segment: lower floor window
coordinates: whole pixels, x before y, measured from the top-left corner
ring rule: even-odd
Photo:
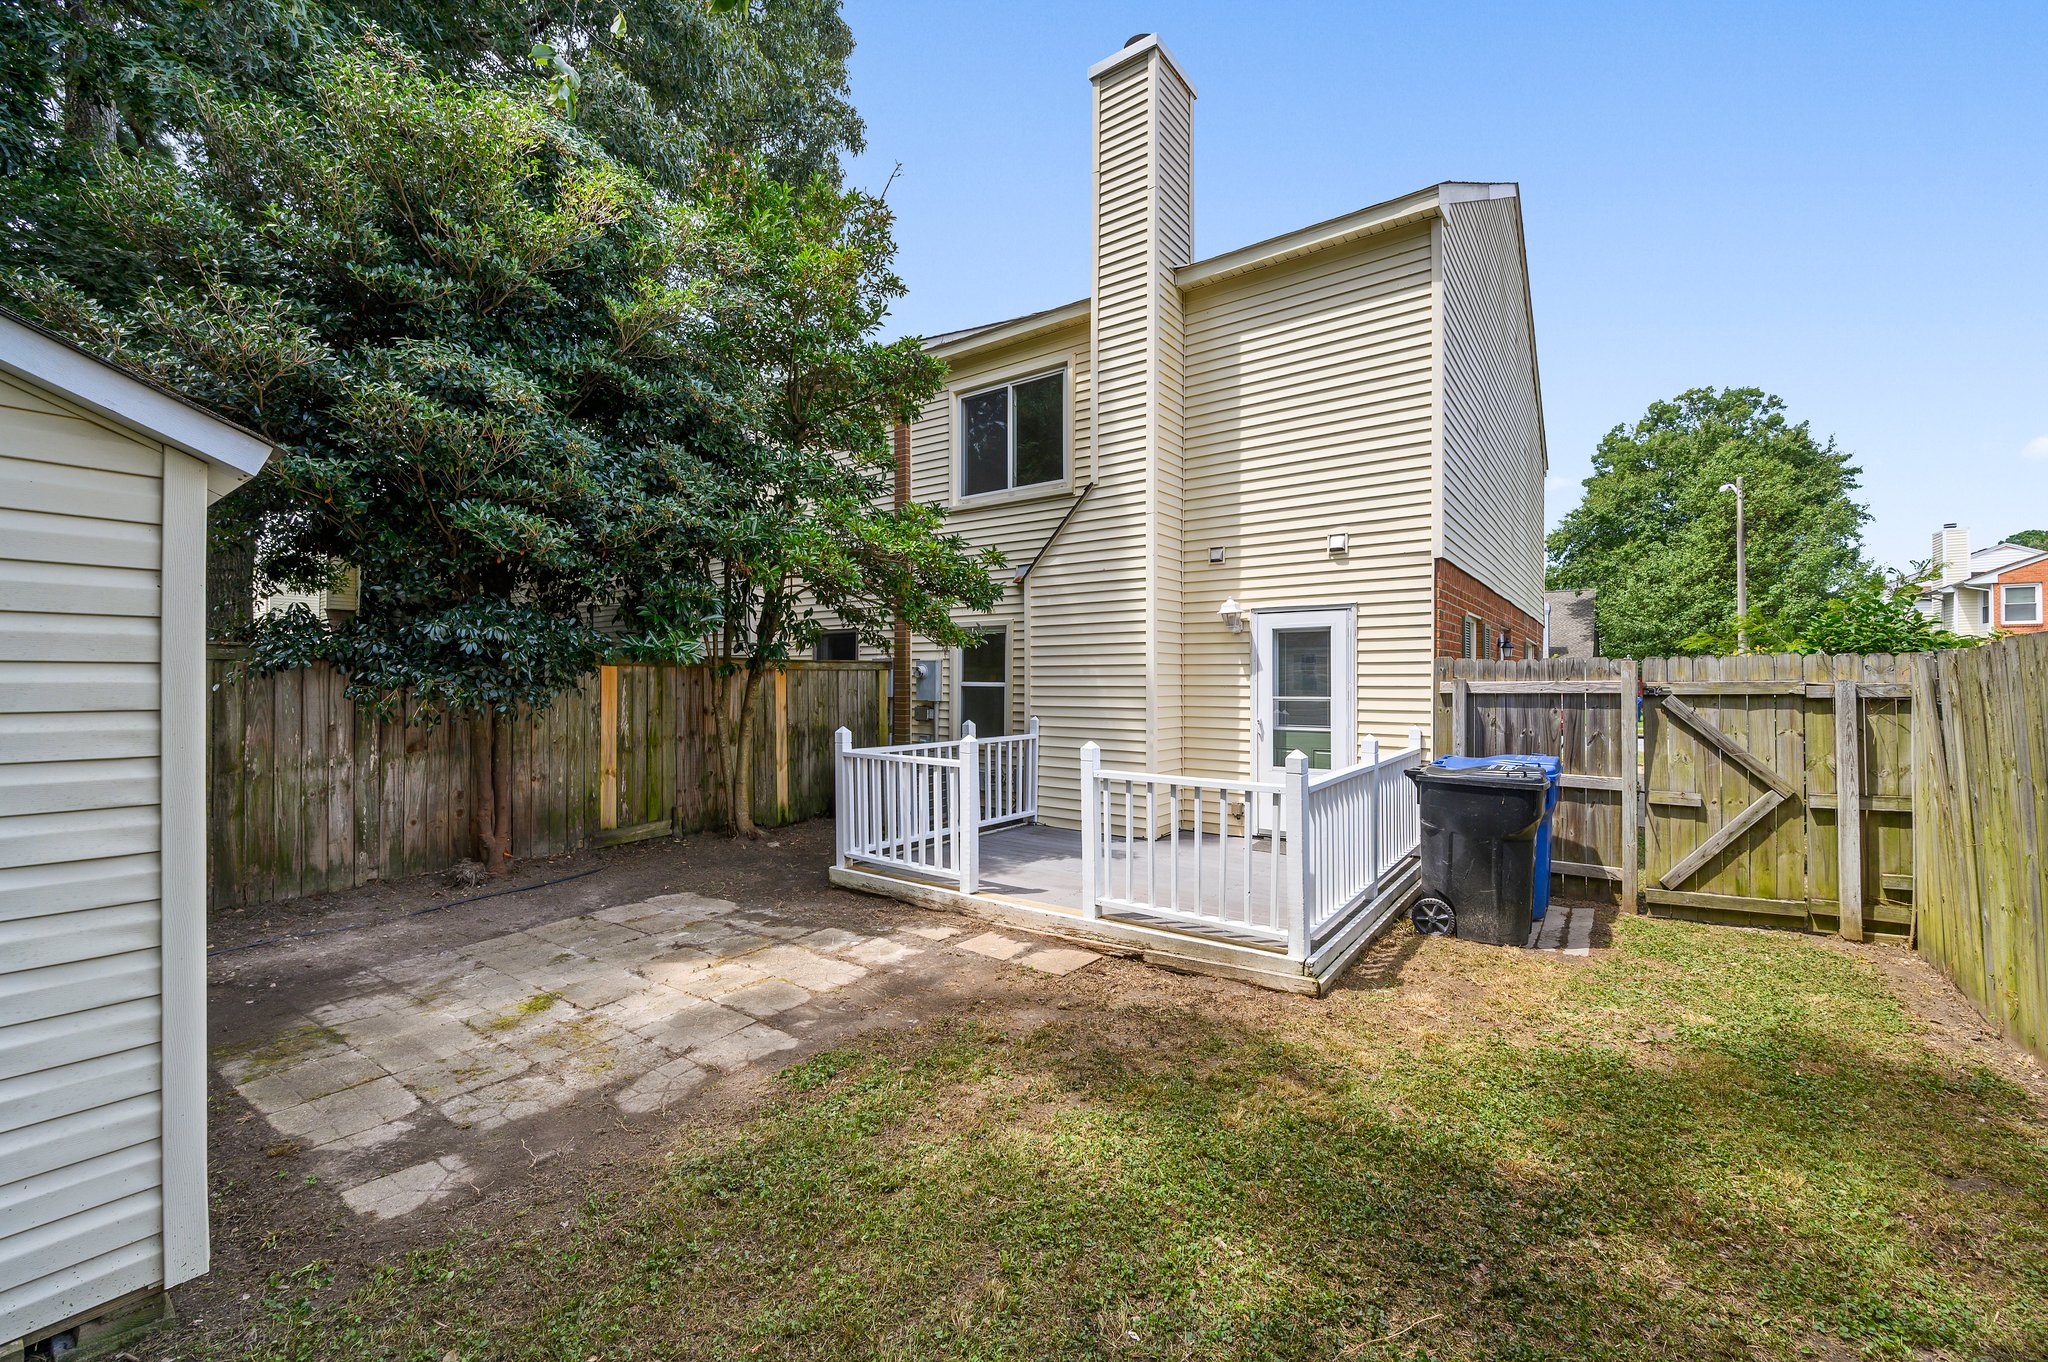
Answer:
[[[2001,623],[2005,625],[2037,625],[2043,622],[2040,600],[2041,586],[2037,584],[2008,584],[2000,587],[2002,600]]]
[[[985,633],[977,642],[961,649],[960,694],[960,718],[963,724],[973,722],[977,737],[991,737],[1007,733],[1007,631],[996,629]]]
[[[821,661],[858,661],[858,634],[852,630],[832,630],[820,635],[814,647],[814,659]]]

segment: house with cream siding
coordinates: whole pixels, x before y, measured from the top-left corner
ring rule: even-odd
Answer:
[[[988,630],[986,649],[963,654],[912,645],[926,677],[908,738],[952,738],[970,718],[984,735],[1039,717],[1046,744],[1041,819],[1071,822],[1079,813],[1071,782],[1081,741],[1098,740],[1112,763],[1249,775],[1271,768],[1281,719],[1255,706],[1275,628],[1313,613],[1345,660],[1328,697],[1345,719],[1301,736],[1319,762],[1348,760],[1360,735],[1394,736],[1428,720],[1431,659],[1443,652],[1532,657],[1541,651],[1544,435],[1517,187],[1498,183],[1444,183],[1215,258],[1193,260],[1191,146],[1194,88],[1162,42],[1148,35],[1092,71],[1095,115],[1094,296],[1044,312],[929,338],[949,380],[910,428],[911,496],[949,508],[949,530],[1003,551],[1015,577],[998,610],[970,621]]]
[[[897,686],[915,691],[903,743],[1034,733],[1035,822],[1075,830],[1084,824],[1083,746],[1094,743],[1103,768],[1274,783],[1297,751],[1312,772],[1343,770],[1430,723],[1433,658],[1446,652],[1536,657],[1542,644],[1545,441],[1518,190],[1513,183],[1445,181],[1225,254],[1196,259],[1192,143],[1196,86],[1162,41],[1144,34],[1089,70],[1094,125],[1091,296],[1027,315],[929,337],[948,382],[907,430],[910,497],[947,507],[951,531],[1004,552],[1013,581],[997,609],[970,619],[984,641],[961,651],[914,644]]]
[[[0,1357],[116,1308],[145,1308],[155,1293],[204,1271],[208,1262],[205,1081],[205,529],[207,505],[260,470],[271,449],[261,440],[38,329],[0,313]]]

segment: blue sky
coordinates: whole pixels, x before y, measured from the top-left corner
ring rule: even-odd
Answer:
[[[899,331],[934,332],[1068,302],[1087,293],[1090,65],[1138,31],[1159,31],[1197,84],[1195,182],[1198,258],[1446,180],[1517,180],[1522,186],[1551,458],[1550,519],[1574,505],[1599,437],[1655,400],[1697,385],[1760,385],[1859,457],[1871,554],[1895,565],[1926,554],[1932,529],[1950,519],[1969,525],[1979,546],[2048,517],[2048,4],[1687,5],[1110,3],[848,0],[854,96],[868,123],[869,151],[852,165],[853,181],[874,190],[901,164],[891,191],[908,294],[894,321]]]

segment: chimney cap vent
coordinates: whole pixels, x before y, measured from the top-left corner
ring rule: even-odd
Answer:
[[[1149,32],[1140,32],[1129,37],[1123,45],[1124,48],[1128,48],[1154,35]]]

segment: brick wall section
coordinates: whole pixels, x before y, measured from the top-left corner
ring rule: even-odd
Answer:
[[[1541,656],[1542,628],[1540,619],[1527,614],[1474,577],[1441,557],[1435,562],[1435,655],[1443,657],[1463,656],[1463,618],[1471,614],[1488,624],[1492,658],[1500,657],[1497,639],[1504,630],[1511,639],[1514,659],[1525,656],[1525,644],[1534,646],[1530,656]]]
[[[2048,558],[2040,561],[2011,569],[2000,574],[1997,580],[1999,586],[2016,583],[2042,583],[2037,595],[2042,598],[2044,606],[2048,606]],[[1991,628],[2016,635],[2048,632],[2048,624],[2018,625],[2001,623],[2003,602],[2001,597],[1994,596]]]

